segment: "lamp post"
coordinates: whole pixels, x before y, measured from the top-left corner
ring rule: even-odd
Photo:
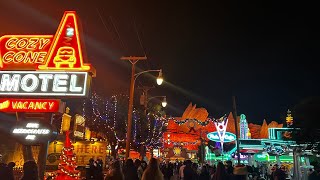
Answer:
[[[140,104],[143,105],[144,105],[144,112],[146,116],[147,114],[147,109],[148,109],[147,107],[148,103],[151,99],[158,98],[163,98],[161,103],[162,107],[166,107],[167,105],[166,96],[155,96],[148,98],[148,96],[147,91],[141,96],[144,97],[140,99]]]
[[[134,89],[135,81],[141,74],[149,72],[159,72],[159,74],[157,80],[157,84],[160,85],[162,84],[163,80],[162,74],[162,70],[148,70],[140,72],[135,74],[135,64],[140,60],[146,60],[147,58],[146,56],[142,57],[131,56],[129,57],[121,57],[121,60],[128,60],[132,65],[131,79],[130,86],[129,99],[128,114],[128,118],[126,140],[126,150],[125,159],[128,159],[130,150],[131,133],[132,127],[132,121],[133,103]]]

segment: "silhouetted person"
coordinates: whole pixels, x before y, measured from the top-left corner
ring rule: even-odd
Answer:
[[[184,180],[195,180],[197,179],[197,175],[195,171],[194,171],[192,167],[192,163],[191,160],[186,160],[186,165],[183,170]]]
[[[39,180],[38,173],[38,168],[36,163],[34,162],[36,161],[28,161],[24,163],[23,168],[23,175],[21,179],[22,180]]]
[[[277,180],[285,180],[286,179],[286,175],[284,171],[280,168],[279,169],[277,165],[276,167],[277,167],[274,173],[274,179]]]
[[[6,164],[4,163],[0,163],[0,178],[3,179],[1,178],[5,179],[8,178],[8,169]]]
[[[141,179],[143,174],[144,170],[141,165],[141,161],[138,159],[136,159],[134,163],[135,166],[137,170],[137,174],[139,179]]]
[[[15,163],[13,162],[9,162],[7,166],[7,168],[8,180],[14,180],[13,167],[15,167]]]
[[[147,161],[142,160],[141,162],[141,166],[143,170],[144,171],[147,167],[148,166],[146,162]]]
[[[163,166],[162,168],[162,172],[164,176],[164,179],[166,180],[170,180],[170,179],[173,175],[173,166],[170,162],[166,162]]]
[[[248,173],[248,169],[247,167],[249,166],[240,165],[239,166],[235,166],[233,170],[233,175],[234,173],[233,179],[236,180],[247,180]]]
[[[217,165],[217,167],[216,172],[214,176],[214,180],[228,180],[228,175],[227,175],[225,167],[223,163],[221,162],[220,161]]]
[[[124,180],[124,176],[121,168],[121,164],[120,161],[116,160],[118,161],[113,162],[111,166],[111,171],[107,175],[105,179],[106,180]]]
[[[207,166],[203,166],[201,170],[201,172],[199,176],[199,180],[210,180],[210,176]]]
[[[151,159],[147,167],[142,176],[142,179],[140,180],[164,180],[163,175],[159,168],[159,164],[157,160],[158,159],[152,158]]]
[[[126,180],[139,180],[136,167],[135,167],[132,159],[128,159],[126,162],[126,163],[123,173],[124,171],[125,179]]]
[[[95,180],[103,180],[103,164],[102,160],[98,158],[96,162],[95,163]]]

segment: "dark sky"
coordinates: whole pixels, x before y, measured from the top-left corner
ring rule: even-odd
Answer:
[[[159,96],[166,95],[169,105],[167,109],[168,113],[174,116],[180,116],[182,112],[190,102],[196,103],[198,107],[205,107],[213,117],[218,117],[232,110],[232,96],[236,95],[238,112],[246,114],[249,122],[261,123],[263,119],[282,121],[287,110],[307,97],[319,95],[319,70],[317,60],[319,60],[319,45],[318,12],[313,4],[300,4],[272,2],[245,1],[229,3],[225,1],[150,1],[72,0],[57,0],[45,1],[37,0],[11,1],[0,0],[0,35],[9,34],[54,34],[64,10],[77,10],[81,20],[87,55],[90,61],[97,70],[97,76],[93,83],[94,89],[105,96],[128,89],[130,78],[130,63],[119,60],[121,56],[144,56],[145,52],[149,60],[137,64],[141,70],[162,68],[166,81],[164,85],[150,91],[150,96]],[[148,77],[143,76],[138,78],[137,85],[151,85],[155,84]],[[140,46],[138,34],[142,42]],[[142,92],[137,91],[137,95]]]

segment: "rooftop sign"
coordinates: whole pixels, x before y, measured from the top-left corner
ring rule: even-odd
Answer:
[[[95,72],[90,64],[84,63],[84,59],[81,44],[77,17],[75,11],[66,11],[55,35],[5,35],[0,38],[0,95],[29,96],[85,96],[90,82],[91,76],[90,72]]]

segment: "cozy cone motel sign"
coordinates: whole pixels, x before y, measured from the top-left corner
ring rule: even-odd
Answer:
[[[50,112],[57,111],[58,102],[51,99],[56,99],[72,97],[83,97],[87,95],[90,84],[91,77],[95,75],[93,69],[90,64],[84,63],[84,59],[81,44],[76,13],[73,11],[66,11],[55,35],[5,35],[0,38],[0,111],[5,112],[11,112],[15,110],[27,112]],[[19,98],[27,97],[28,99],[16,99]],[[35,99],[29,99],[34,97]],[[45,98],[51,98],[46,100]]]

